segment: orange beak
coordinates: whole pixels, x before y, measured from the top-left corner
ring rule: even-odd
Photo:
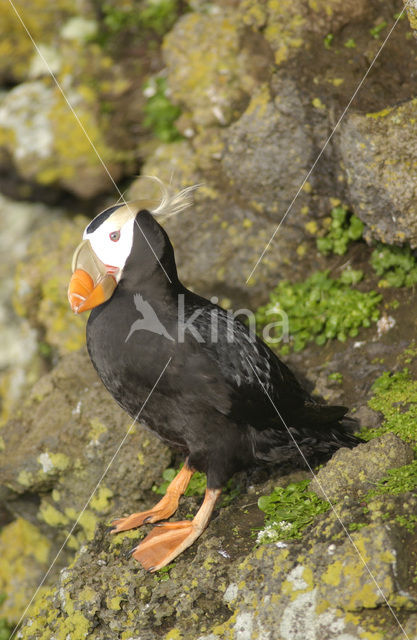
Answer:
[[[102,278],[100,282],[95,287],[93,280],[89,274],[82,269],[76,269],[71,278],[68,290],[68,297],[72,311],[78,314],[91,309],[101,304],[110,298],[117,284],[116,280],[112,275],[108,274]]]

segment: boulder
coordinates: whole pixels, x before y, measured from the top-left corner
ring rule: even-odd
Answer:
[[[341,128],[340,148],[343,164],[348,175],[348,186],[349,198],[355,213],[366,225],[366,236],[368,240],[376,240],[388,244],[401,244],[407,242],[413,248],[417,248],[417,197],[415,187],[415,177],[412,169],[417,161],[415,121],[417,113],[417,98],[396,106],[389,106],[380,112],[367,114],[353,113],[348,115]]]

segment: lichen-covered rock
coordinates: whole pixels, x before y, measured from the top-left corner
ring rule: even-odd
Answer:
[[[188,111],[195,126],[201,128],[214,124],[227,125],[235,116],[239,104],[252,89],[255,81],[248,73],[247,67],[250,60],[241,45],[240,34],[236,19],[230,11],[219,6],[216,11],[209,14],[190,13],[182,17],[164,40],[164,54],[169,76],[169,84],[173,99]]]
[[[85,343],[85,329],[86,317],[73,315],[68,303],[67,294],[68,283],[71,273],[71,262],[73,253],[81,238],[88,219],[83,216],[77,216],[73,220],[53,219],[44,224],[32,235],[24,257],[18,264],[15,277],[15,287],[13,299],[15,311],[22,317],[26,318],[31,326],[39,332],[39,337],[42,341],[45,355],[64,354],[78,349]]]
[[[366,225],[366,237],[389,244],[410,243],[413,248],[417,247],[417,198],[415,190],[415,176],[413,170],[417,161],[417,153],[416,134],[414,122],[417,114],[417,100],[413,99],[401,105],[387,108],[380,112],[363,115],[358,113],[349,115],[341,128],[340,148],[343,162],[348,175],[348,185],[349,197],[355,213]]]
[[[84,131],[75,118],[62,94],[50,79],[46,78],[20,84],[9,91],[0,101],[0,147],[7,151],[21,177],[26,180],[46,185],[59,186],[70,191],[83,198],[90,198],[103,191],[111,189],[113,185],[103,168],[102,160],[106,165],[114,180],[121,175],[120,165],[117,161],[117,152],[106,144],[104,135],[97,117],[98,106],[94,100],[94,93],[89,89],[81,87],[67,89],[66,95],[76,112]],[[2,165],[9,161],[4,157]]]
[[[316,492],[319,496],[332,501],[339,500],[348,494],[362,496],[374,487],[376,483],[384,477],[389,469],[402,466],[411,463],[414,456],[412,447],[393,434],[390,433],[357,446],[352,450],[344,448],[338,450],[327,464],[321,469],[310,485],[311,490]]]
[[[294,57],[303,48],[311,48],[310,35],[317,35],[323,37],[338,30],[349,21],[364,15],[369,8],[368,3],[363,0],[350,0],[346,2],[342,0],[320,0],[312,2],[301,0],[244,0],[240,3],[239,10],[243,23],[254,29],[262,31],[274,53],[275,63],[279,65]]]
[[[307,174],[313,153],[313,142],[307,114],[294,82],[286,80],[276,83],[274,95],[272,95],[269,86],[264,85],[254,94],[246,110],[238,121],[229,126],[224,136],[225,144],[222,160],[222,167],[234,190],[258,211],[279,222],[299,189],[303,177]],[[308,204],[304,190],[291,213],[292,217],[299,217],[301,209]]]
[[[406,8],[407,13],[411,28],[412,28],[415,34],[417,33],[417,4],[416,0],[408,0],[410,1],[403,0]]]
[[[143,493],[151,489],[170,459],[169,451],[153,436],[141,429],[118,407],[99,381],[86,353],[74,353],[62,359],[57,367],[35,385],[20,414],[4,427],[0,467],[0,497],[11,513],[20,514],[38,526],[57,543],[63,540],[84,506],[86,507],[68,544],[73,549],[93,537],[96,524],[140,504],[144,498]],[[95,492],[95,486],[126,435],[124,447]],[[27,494],[40,493],[40,502],[27,500]]]
[[[195,193],[194,206],[179,215],[168,218],[164,225],[174,246],[179,274],[183,282],[193,290],[208,297],[217,296],[224,306],[260,303],[266,289],[275,287],[278,272],[281,278],[294,278],[300,265],[298,258],[301,254],[313,266],[317,266],[317,254],[305,228],[307,218],[304,210],[301,223],[295,215],[296,222],[285,224],[247,284],[246,280],[277,227],[277,221],[260,213],[266,200],[276,214],[276,207],[272,205],[273,196],[258,190],[249,197],[249,188],[244,187],[251,175],[253,182],[257,180],[254,171],[239,184],[235,184],[228,190],[222,182],[205,178],[205,174],[199,168],[200,148],[193,148],[187,140],[168,145],[159,145],[143,167],[143,175],[155,175],[179,188],[193,184],[201,185]],[[132,184],[129,193],[129,198],[139,198],[143,192],[143,181],[141,177]],[[244,192],[245,198],[239,192],[240,188]]]
[[[413,610],[412,598],[407,591],[407,553],[395,528],[375,524],[351,535],[351,540],[335,543],[312,534],[306,544],[283,543],[266,546],[250,551],[239,548],[239,534],[230,530],[230,514],[219,539],[222,517],[215,518],[198,543],[163,574],[153,576],[138,568],[126,555],[143,534],[132,532],[111,539],[101,527],[93,540],[79,551],[72,566],[62,572],[57,586],[38,599],[21,633],[24,640],[46,640],[51,635],[58,638],[72,632],[73,639],[88,637],[97,640],[112,640],[138,637],[149,640],[157,636],[170,640],[177,638],[184,640],[249,639],[256,636],[284,640],[332,640],[365,638],[370,631],[381,634],[372,637],[396,640],[397,634],[385,630],[392,628],[390,614],[380,615],[387,600],[393,607]],[[233,522],[242,522],[238,509],[233,509]],[[236,538],[232,552],[227,538]]]
[[[51,544],[49,540],[40,533],[39,529],[22,518],[19,518],[2,528],[0,535],[0,592],[6,596],[0,605],[0,617],[5,618],[12,624],[18,620],[33,596],[34,590],[43,578],[51,560],[50,554]]]
[[[360,640],[373,633],[382,640],[398,640],[386,602],[405,620],[414,609],[413,558],[408,551],[415,543],[415,514],[417,507],[415,493],[377,495],[365,504],[353,479],[359,478],[362,492],[375,483],[390,467],[411,462],[412,449],[390,434],[350,451],[342,449],[319,473],[333,466],[343,476],[345,468],[351,477],[337,498],[344,497],[331,509],[317,517],[299,540],[283,541],[257,548],[250,528],[261,528],[264,516],[257,507],[257,498],[277,484],[273,469],[266,483],[254,485],[217,509],[206,532],[166,570],[153,575],[145,572],[128,553],[147,534],[148,526],[112,537],[105,528],[112,517],[152,506],[156,498],[151,489],[171,459],[171,454],[155,437],[138,427],[127,439],[96,491],[92,493],[131,423],[103,389],[84,352],[67,355],[53,371],[39,381],[21,412],[4,430],[4,450],[0,455],[0,499],[10,512],[34,524],[51,543],[50,557],[72,529],[82,508],[87,506],[59,559],[68,562],[75,550],[75,560],[37,598],[21,631],[23,640],[61,639],[126,640],[132,637],[201,640],[252,638],[273,631],[278,640],[339,640],[344,637]],[[199,498],[183,498],[176,518],[181,519],[198,508]],[[19,602],[20,580],[7,584],[10,602]],[[341,487],[336,472],[329,482]],[[295,479],[291,476],[278,480],[282,484]]]
[[[33,44],[23,27],[19,19],[19,15],[36,44],[41,46],[50,45],[56,37],[57,24],[63,23],[68,18],[76,14],[80,4],[72,0],[59,0],[52,5],[46,0],[25,0],[16,5],[16,12],[10,2],[2,4],[0,16],[0,79],[8,81],[21,81],[28,73],[35,51]]]
[[[4,422],[26,386],[35,381],[42,372],[42,362],[38,355],[37,333],[35,328],[24,318],[17,317],[12,304],[14,289],[14,277],[17,265],[24,259],[30,240],[46,222],[51,222],[63,219],[63,211],[57,208],[53,209],[40,204],[32,204],[13,201],[0,195],[1,216],[0,221],[0,263],[2,278],[0,293],[0,326],[2,338],[0,345],[0,423]]]

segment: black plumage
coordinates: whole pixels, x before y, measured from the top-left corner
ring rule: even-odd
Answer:
[[[134,419],[145,403],[139,418],[168,445],[182,451],[187,458],[188,468],[206,473],[208,489],[219,490],[234,473],[260,463],[275,463],[301,456],[296,444],[307,457],[316,452],[331,452],[342,446],[354,446],[359,441],[351,434],[352,424],[345,416],[347,409],[341,406],[328,406],[317,403],[299,383],[291,371],[260,339],[250,335],[246,326],[218,306],[186,289],[178,278],[173,248],[165,231],[148,211],[142,210],[136,216],[132,248],[123,270],[122,276],[111,298],[91,311],[87,327],[87,346],[92,362],[104,384],[122,408]],[[149,305],[158,320],[152,319],[154,331],[146,327],[148,313],[142,302]],[[163,368],[169,362],[153,393],[148,397]],[[192,318],[192,327],[186,324]]]
[[[308,454],[315,449],[330,452],[343,445],[350,446],[357,442],[343,419],[347,408],[318,404],[301,386],[287,366],[258,338],[250,335],[247,327],[220,307],[186,289],[178,279],[172,245],[166,233],[148,211],[142,211],[136,216],[149,245],[139,229],[135,228],[132,250],[124,268],[123,276],[110,300],[92,310],[87,327],[87,346],[92,362],[108,390],[132,418],[137,415],[165,364],[172,358],[160,382],[141,413],[141,419],[169,445],[180,449],[187,454],[192,467],[207,474],[208,488],[220,488],[236,472],[258,462],[284,460],[296,447],[283,422],[290,430],[298,445]],[[133,297],[138,293],[149,303],[169,335],[176,336],[175,341],[147,329],[134,332],[126,342],[131,327],[140,317]],[[189,328],[182,331],[178,324],[182,308],[184,323],[193,318]]]

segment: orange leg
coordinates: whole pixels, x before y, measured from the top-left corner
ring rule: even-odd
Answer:
[[[112,522],[114,529],[110,530],[112,534],[131,529],[140,526],[145,523],[154,523],[168,518],[177,510],[180,498],[186,490],[194,471],[189,468],[186,461],[183,467],[168,487],[165,495],[152,509],[142,512],[132,514],[128,517],[117,519]]]
[[[140,562],[145,569],[151,572],[157,571],[168,564],[195,541],[201,534],[207,526],[217,500],[222,490],[207,489],[203,503],[195,517],[192,521],[182,521],[169,523],[165,523],[156,526],[138,546],[132,552],[133,557]]]

